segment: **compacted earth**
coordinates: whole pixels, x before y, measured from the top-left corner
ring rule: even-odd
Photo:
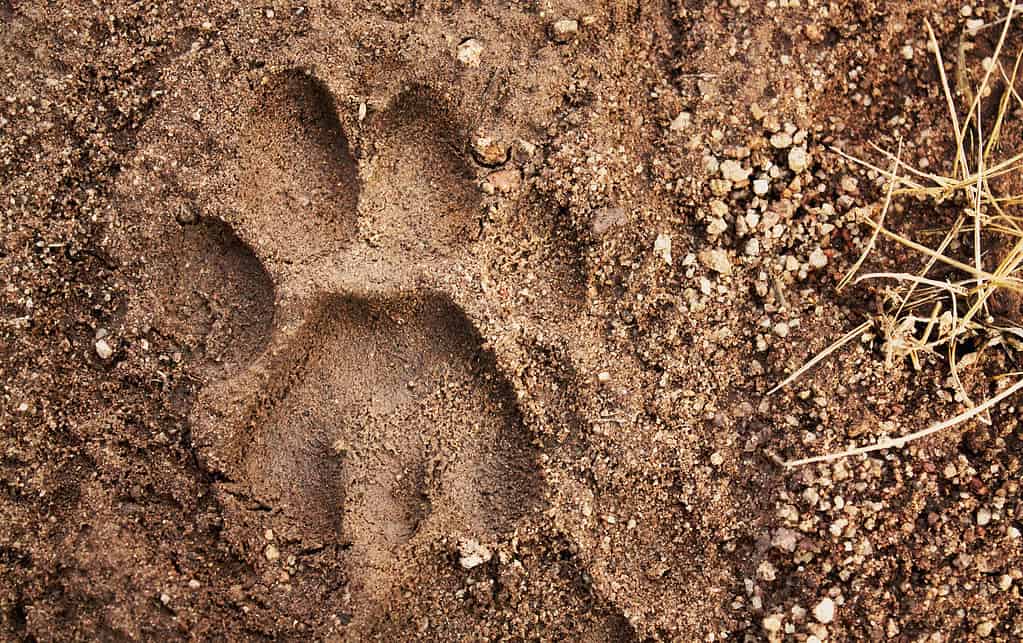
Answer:
[[[1009,641],[1023,638],[1023,506],[1019,490],[1023,432],[1011,397],[989,418],[872,455],[790,468],[781,463],[915,431],[964,410],[961,390],[980,400],[998,390],[992,374],[1022,370],[1012,350],[988,351],[953,383],[941,356],[886,361],[883,332],[865,332],[786,389],[767,393],[793,370],[883,308],[881,286],[835,287],[862,252],[885,197],[885,176],[843,159],[838,149],[888,169],[884,148],[919,167],[952,174],[955,137],[925,22],[931,25],[957,101],[990,69],[1006,2],[957,3],[944,0],[337,0],[241,2],[0,0],[0,638],[7,640],[152,640]],[[890,209],[888,226],[938,239],[955,212],[910,199]],[[881,239],[863,270],[909,270],[917,259]],[[1018,110],[1009,105],[999,145],[1012,154],[1023,145]],[[1001,61],[1010,69],[1023,39],[1011,28]]]

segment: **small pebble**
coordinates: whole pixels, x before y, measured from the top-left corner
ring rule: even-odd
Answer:
[[[772,614],[763,619],[762,624],[764,631],[772,634],[780,631],[782,627],[782,621],[780,616]]]
[[[815,618],[822,624],[828,624],[834,619],[835,613],[835,606],[834,601],[830,598],[823,598],[814,608],[813,613]]]
[[[489,167],[495,167],[501,165],[507,161],[509,153],[509,146],[502,142],[486,136],[475,137],[472,143],[472,152],[475,160],[481,165]]]
[[[201,583],[197,580],[195,579],[191,579],[188,583],[188,587],[191,589],[197,589],[201,587]]]
[[[491,560],[493,553],[488,547],[482,545],[475,539],[469,539],[463,541],[458,544],[459,558],[459,562],[463,569],[470,570]]]
[[[670,123],[669,130],[675,132],[681,131],[687,128],[691,122],[691,113],[683,111]]]
[[[663,233],[657,235],[654,245],[654,253],[665,261],[669,265],[673,264],[671,251],[672,249],[672,240],[671,236]]]
[[[991,511],[985,507],[981,507],[977,512],[976,517],[976,521],[978,526],[987,526],[991,522],[992,516]]]
[[[113,350],[109,343],[106,340],[101,338],[95,342],[95,349],[97,354],[101,359],[106,360],[110,358],[113,354]]]
[[[784,322],[779,322],[773,326],[773,331],[778,337],[784,338],[788,336],[790,329],[788,325]]]
[[[976,630],[977,635],[983,638],[990,636],[993,631],[995,626],[992,621],[985,621],[977,625]]]
[[[770,141],[773,148],[780,149],[785,149],[791,147],[792,143],[792,139],[791,135],[785,132],[779,132],[771,136]]]
[[[597,377],[598,381],[603,384],[610,382],[611,378],[611,374],[607,371],[601,371]]]
[[[578,21],[566,18],[562,18],[554,22],[551,26],[551,37],[556,43],[563,44],[570,42],[575,38],[578,32]]]
[[[727,275],[731,274],[732,268],[727,252],[721,249],[710,249],[701,251],[698,255],[698,260],[707,268],[722,275]]]
[[[264,554],[267,560],[272,562],[278,560],[280,556],[279,550],[272,544],[268,544],[265,549]]]
[[[594,211],[590,224],[590,228],[592,233],[597,236],[603,235],[612,228],[623,224],[628,221],[628,217],[624,209],[619,207],[605,207]]]
[[[715,466],[720,466],[724,461],[723,456],[719,452],[715,452],[711,454],[710,459],[711,464]]]
[[[725,179],[734,183],[739,183],[747,180],[750,174],[751,170],[743,168],[739,162],[731,159],[727,159],[720,164],[720,172]]]
[[[790,170],[798,174],[806,170],[809,165],[809,156],[805,148],[801,147],[793,147],[788,154],[788,163]]]
[[[825,267],[828,262],[828,256],[819,248],[811,252],[809,256],[808,261],[811,267],[818,269]]]
[[[474,38],[469,38],[460,43],[457,48],[457,57],[460,62],[468,67],[476,68],[480,67],[481,61],[481,55],[484,49],[483,44],[478,40]]]
[[[769,180],[765,179],[758,179],[753,181],[753,190],[756,195],[760,196],[764,196],[769,192],[770,188],[770,184]]]

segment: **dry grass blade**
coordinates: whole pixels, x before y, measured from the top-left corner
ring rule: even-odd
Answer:
[[[975,405],[961,379],[960,372],[978,361],[986,346],[1002,345],[1003,350],[1023,351],[1023,319],[1010,319],[996,324],[995,314],[1004,298],[996,295],[1023,296],[1023,216],[1010,209],[1023,204],[1023,194],[998,194],[992,185],[1023,181],[1023,152],[1014,150],[1006,159],[993,158],[1001,147],[1011,106],[1023,107],[1023,97],[1014,89],[1023,59],[1023,51],[1016,55],[1010,74],[1001,63],[1001,56],[1018,7],[1013,3],[1005,18],[983,27],[1002,26],[994,51],[984,64],[984,74],[976,89],[967,85],[965,38],[960,38],[955,87],[967,99],[965,112],[959,113],[934,29],[925,23],[951,125],[955,156],[950,177],[915,168],[904,160],[901,137],[895,155],[871,142],[872,147],[893,163],[890,171],[881,170],[877,165],[838,150],[840,157],[888,178],[878,218],[864,218],[872,230],[859,257],[837,286],[839,291],[854,282],[886,281],[878,314],[835,342],[773,388],[770,395],[790,384],[874,324],[884,337],[885,364],[889,367],[908,359],[918,371],[928,356],[946,360],[951,385],[967,409],[951,418],[906,436],[881,439],[877,444],[784,463],[789,466],[828,461],[899,446],[976,418],[990,423],[989,410],[1023,388],[1023,380]],[[896,199],[906,196],[959,212],[936,249],[888,227],[887,217]],[[924,258],[920,272],[881,271],[856,276],[881,236]],[[993,118],[986,118],[984,101],[992,94],[992,78],[999,78],[1005,86],[1000,95],[991,98],[997,108]],[[973,341],[985,338],[979,351]]]
[[[784,462],[786,467],[794,467],[807,464],[832,461],[837,459],[879,451],[891,448],[900,448],[911,442],[963,423],[987,411],[1009,397],[1023,389],[1023,378],[1007,389],[976,406],[947,420],[940,422],[920,431],[896,438],[887,438],[875,444],[820,456]]]

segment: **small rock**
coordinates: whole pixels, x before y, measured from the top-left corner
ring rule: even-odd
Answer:
[[[718,452],[713,452],[710,457],[710,461],[713,466],[719,466],[723,464],[724,460],[723,456]]]
[[[828,256],[819,248],[811,252],[808,259],[809,263],[813,268],[818,269],[825,267],[828,262]]]
[[[806,149],[802,147],[793,147],[788,154],[788,163],[790,170],[798,174],[804,171],[808,168],[810,159]]]
[[[775,566],[769,560],[763,560],[757,568],[757,575],[761,580],[769,582],[775,580],[777,573]]]
[[[727,252],[721,249],[710,249],[701,251],[698,255],[698,258],[705,267],[722,275],[727,275],[731,274],[732,268]]]
[[[717,217],[710,219],[707,228],[707,232],[709,236],[714,237],[719,235],[727,231],[728,227],[724,219]]]
[[[977,512],[976,517],[976,521],[978,526],[987,526],[991,522],[992,516],[991,511],[985,507],[981,507]]]
[[[773,331],[778,337],[784,338],[788,336],[790,329],[788,325],[784,322],[779,322],[773,326]]]
[[[677,132],[684,130],[691,124],[691,115],[689,112],[683,111],[670,123],[669,128],[670,131]]]
[[[668,265],[672,265],[672,257],[671,253],[672,245],[672,240],[671,236],[663,233],[657,235],[654,245],[654,253],[662,258]]]
[[[188,587],[191,589],[197,589],[201,587],[201,583],[197,580],[196,579],[192,579],[188,581]]]
[[[521,182],[521,176],[519,170],[514,168],[510,168],[495,172],[489,175],[487,181],[498,191],[504,193],[510,192],[518,188]]]
[[[780,615],[773,614],[764,618],[762,622],[762,626],[765,632],[772,634],[779,632],[782,627],[782,619]]]
[[[817,604],[813,610],[814,617],[822,624],[828,624],[834,619],[835,613],[835,605],[832,599],[826,597]]]
[[[914,50],[912,46],[908,44],[901,48],[900,52],[903,58],[908,61],[912,60],[914,56]]]
[[[265,547],[264,554],[267,560],[272,562],[278,560],[280,556],[279,551],[274,544],[270,544]]]
[[[745,255],[752,257],[759,255],[760,251],[760,241],[754,237],[747,240],[744,249]]]
[[[179,204],[176,209],[175,214],[175,219],[179,225],[193,225],[197,223],[199,218],[196,210],[191,204]]]
[[[457,48],[457,59],[463,64],[469,67],[476,68],[480,67],[481,61],[481,55],[484,49],[483,44],[478,40],[474,38],[468,38],[460,43]]]
[[[977,635],[983,638],[990,636],[993,631],[995,627],[994,623],[991,621],[985,621],[977,625],[976,630]]]
[[[162,604],[166,606],[170,603],[171,599],[171,597],[166,593],[161,593],[159,597]]]
[[[771,541],[771,545],[777,549],[791,553],[795,551],[798,541],[798,533],[790,529],[783,527],[779,527],[773,533]]]
[[[624,209],[619,207],[606,207],[595,210],[591,219],[590,228],[592,233],[597,236],[602,236],[613,227],[624,224],[628,221],[628,217]]]
[[[770,181],[766,179],[759,179],[753,181],[753,189],[754,193],[758,196],[764,196],[769,192],[770,188]]]
[[[565,44],[572,41],[577,36],[579,24],[576,20],[566,18],[562,18],[554,22],[551,26],[550,32],[552,40],[560,44]]]
[[[611,374],[607,371],[601,371],[597,377],[598,381],[603,384],[610,382],[611,378]]]
[[[97,354],[101,359],[106,360],[110,358],[113,354],[113,349],[107,341],[101,338],[95,342],[95,349]]]
[[[488,167],[496,167],[502,165],[507,161],[509,154],[509,146],[502,142],[489,137],[481,136],[475,138],[472,143],[472,152],[475,160],[481,165]]]
[[[723,178],[734,183],[740,183],[747,180],[751,172],[751,169],[744,169],[738,161],[731,159],[727,159],[721,163],[719,168]]]
[[[475,539],[468,539],[458,543],[459,559],[459,563],[464,569],[469,570],[474,568],[491,560],[493,553],[488,547],[482,545]]]
[[[785,149],[791,147],[792,143],[792,136],[785,132],[779,132],[771,136],[770,141],[773,148],[780,149]]]

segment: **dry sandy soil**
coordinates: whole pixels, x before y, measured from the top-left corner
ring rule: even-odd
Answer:
[[[975,78],[997,32],[960,39],[967,21],[1003,16],[1004,2],[963,5],[945,0],[389,0],[238,3],[0,1],[0,638],[7,640],[575,640],[1008,641],[1023,638],[1020,473],[1023,429],[1011,404],[994,412],[993,423],[952,430],[908,447],[830,464],[785,469],[778,463],[924,427],[959,410],[942,361],[885,366],[879,337],[864,336],[780,395],[764,395],[777,381],[875,311],[880,293],[865,287],[834,291],[870,234],[861,215],[878,210],[884,181],[840,159],[836,147],[884,164],[871,142],[944,169],[952,158],[947,113],[922,24],[930,19],[950,69]],[[993,392],[989,373],[1020,369],[1005,352],[968,371],[963,385],[979,399]],[[896,230],[937,229],[948,215],[908,203],[889,215]],[[910,260],[881,243],[869,266],[881,270]],[[1016,113],[1006,124],[1005,147],[1021,145]]]

